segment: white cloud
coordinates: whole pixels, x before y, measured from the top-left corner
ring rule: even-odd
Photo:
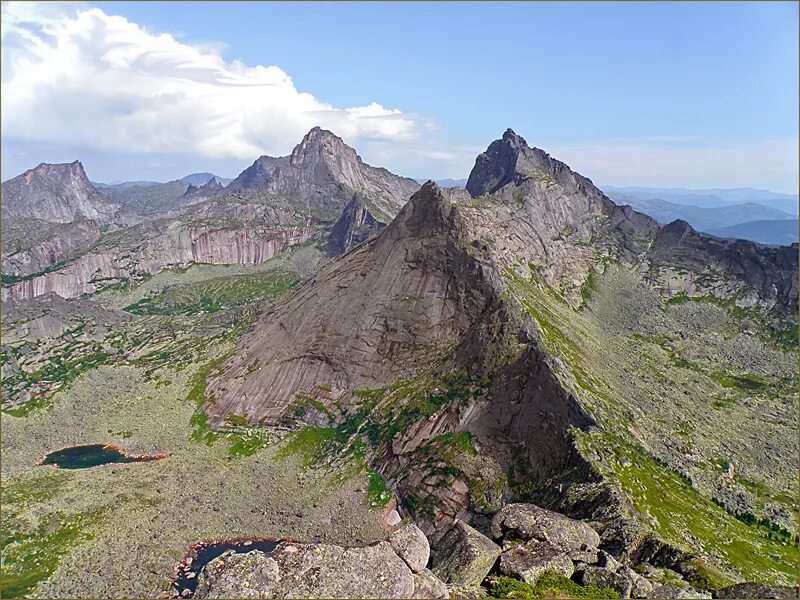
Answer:
[[[32,142],[64,143],[115,152],[142,153],[188,152],[211,158],[253,158],[260,154],[286,154],[314,124],[329,128],[353,144],[361,140],[407,143],[415,141],[425,126],[417,117],[373,103],[366,106],[337,108],[297,89],[289,75],[277,66],[249,66],[241,62],[224,60],[214,46],[187,44],[168,34],[154,34],[123,17],[108,15],[102,9],[65,4],[15,2],[3,4],[3,64],[2,125],[4,137]]]

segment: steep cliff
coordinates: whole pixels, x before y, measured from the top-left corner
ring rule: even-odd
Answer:
[[[79,162],[68,165],[43,165],[3,184],[3,298],[25,299],[52,292],[70,298],[93,292],[105,286],[137,280],[170,266],[204,262],[215,264],[254,264],[266,261],[292,245],[327,235],[326,228],[333,224],[330,252],[340,253],[374,233],[391,220],[419,185],[414,181],[365,164],[355,151],[332,133],[314,127],[287,158],[262,157],[226,187],[213,176],[200,187],[182,180],[162,184],[107,188],[102,193],[91,186]],[[33,218],[74,224],[57,228],[46,226],[53,235],[41,236]],[[114,226],[102,236],[98,226],[113,216]],[[119,205],[110,203],[108,197],[118,199]]]
[[[79,161],[67,164],[42,164],[2,184],[2,219],[35,218],[48,222],[67,223],[77,220],[94,220],[100,222],[107,222],[112,218],[118,206],[113,204],[99,191],[94,188],[87,177],[82,165]]]
[[[373,466],[390,481],[405,507],[431,532],[456,517],[479,523],[508,499],[527,497],[607,524],[610,537],[625,519],[635,518],[670,542],[738,573],[789,573],[792,554],[730,515],[744,511],[791,528],[786,498],[790,471],[798,466],[788,438],[796,407],[788,398],[795,381],[796,340],[784,335],[795,327],[797,258],[791,251],[720,242],[689,231],[679,223],[663,226],[627,207],[617,207],[587,179],[509,131],[478,158],[465,193],[425,184],[385,230],[339,259],[265,315],[209,380],[204,409],[217,425],[234,415],[263,424],[308,423],[333,429],[326,452],[369,449]],[[761,549],[764,560],[748,565],[738,553],[747,543]],[[743,468],[742,481],[719,473],[721,460]],[[705,548],[723,546],[725,537],[738,540],[730,549],[711,557]],[[766,486],[755,493],[747,481]],[[758,456],[780,456],[768,463]]]
[[[419,188],[419,184],[411,179],[397,176],[382,168],[373,167],[364,163],[354,150],[331,132],[315,126],[293,150],[290,156],[277,158],[262,156],[228,185],[227,189],[259,189],[271,194],[298,198],[310,209],[335,216],[346,206],[355,191],[362,195],[368,207],[377,219],[387,221],[394,217],[411,195]]]
[[[386,223],[380,221],[371,214],[362,199],[358,195],[354,195],[352,200],[346,205],[340,216],[331,228],[328,246],[331,252],[335,255],[343,254],[364,241],[370,236],[385,227]]]

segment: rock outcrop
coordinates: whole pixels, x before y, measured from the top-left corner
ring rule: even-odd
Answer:
[[[335,255],[343,254],[364,241],[372,235],[384,228],[386,224],[378,220],[370,213],[365,204],[358,195],[354,195],[353,199],[346,205],[340,216],[331,228],[328,244],[331,252]]]
[[[34,218],[53,223],[67,223],[78,220],[109,221],[118,207],[110,203],[104,195],[92,186],[80,161],[67,164],[42,164],[2,184],[2,219]]]
[[[3,265],[4,281],[3,298],[25,299],[53,291],[68,298],[94,292],[102,287],[156,273],[167,266],[206,262],[214,264],[254,264],[268,260],[292,245],[327,234],[323,229],[339,217],[330,233],[329,251],[337,255],[360,243],[391,220],[420,185],[414,181],[365,164],[352,148],[328,131],[313,128],[288,158],[261,157],[226,188],[214,176],[198,187],[186,179],[161,184],[112,187],[99,191],[92,186],[78,161],[68,165],[42,165],[3,184],[3,236],[19,241],[11,248],[4,240]],[[31,230],[33,220],[76,224],[72,229],[63,228],[37,244],[13,230]],[[101,237],[99,226],[114,220],[115,231]]]
[[[2,273],[6,282],[48,270],[72,257],[88,250],[99,240],[102,234],[98,224],[93,221],[77,221],[69,223],[49,223],[36,219],[10,219],[3,221],[2,242],[3,247],[2,260]]]
[[[565,552],[576,550],[589,551],[596,550],[600,543],[600,536],[587,523],[569,518],[561,514],[529,504],[509,504],[502,508],[493,518],[491,524],[491,533],[496,540],[508,535],[510,539],[535,540],[546,543]]]
[[[108,237],[87,252],[76,257],[57,270],[22,278],[3,288],[3,298],[27,299],[53,292],[65,298],[73,298],[91,293],[112,284],[138,281],[169,266],[182,267],[195,263],[226,264],[257,264],[268,260],[293,245],[300,244],[323,234],[321,227],[313,221],[286,215],[295,222],[276,223],[272,226],[232,228],[159,222],[143,224]]]
[[[432,557],[432,572],[452,588],[478,586],[490,572],[501,552],[501,548],[495,544],[489,539],[462,521],[456,521],[445,534],[437,545]]]
[[[415,573],[394,551],[388,541],[360,548],[347,548],[326,544],[304,544],[285,542],[269,553],[254,551],[246,554],[226,553],[206,565],[199,577],[195,598],[448,598],[447,589],[430,571],[425,570]]]
[[[573,562],[565,552],[548,543],[533,540],[526,543],[517,545],[503,553],[500,558],[500,572],[506,575],[512,576],[532,585],[536,584],[540,576],[547,572],[555,572],[565,577],[570,577],[574,571]]]
[[[424,571],[428,563],[430,556],[430,550],[429,543],[424,533],[412,522],[392,533],[389,542],[394,550],[408,565],[414,573],[420,573]]]
[[[334,215],[339,213],[351,199],[354,192],[358,192],[366,199],[367,205],[376,219],[389,221],[420,186],[412,179],[397,176],[382,168],[376,168],[364,163],[354,150],[331,132],[315,126],[293,150],[290,156],[276,158],[267,156],[260,157],[227,186],[229,190],[244,189],[259,189],[267,193],[301,199],[311,209]]]

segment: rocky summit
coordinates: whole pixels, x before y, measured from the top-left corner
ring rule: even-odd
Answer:
[[[664,224],[611,200],[585,177],[509,130],[477,157],[464,189],[419,183],[368,165],[336,135],[315,126],[287,157],[261,157],[227,185],[215,176],[114,188],[91,186],[80,164],[40,166],[3,184],[3,518],[10,542],[3,549],[2,597],[474,598],[535,597],[671,598],[797,597],[798,505],[796,489],[798,246],[771,247],[704,236],[682,220]],[[87,447],[114,447],[124,456],[158,456],[161,460],[63,467],[39,464],[44,455]]]
[[[35,218],[48,222],[67,223],[79,220],[108,221],[116,207],[101,193],[93,187],[86,175],[83,165],[78,161],[68,164],[42,164],[2,184],[2,219]]]

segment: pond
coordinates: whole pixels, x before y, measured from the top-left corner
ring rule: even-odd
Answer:
[[[129,454],[117,446],[110,444],[95,443],[68,447],[48,453],[38,464],[43,465],[53,465],[59,468],[68,469],[77,469],[88,468],[111,463],[122,463],[143,462],[164,459],[167,455],[162,454],[148,455],[141,455]]]
[[[232,538],[217,540],[209,540],[198,543],[191,548],[185,559],[178,565],[176,578],[171,583],[181,598],[187,598],[193,595],[197,587],[197,579],[204,566],[227,551],[232,550],[236,553],[246,553],[256,550],[267,553],[272,552],[283,541],[270,538]]]

